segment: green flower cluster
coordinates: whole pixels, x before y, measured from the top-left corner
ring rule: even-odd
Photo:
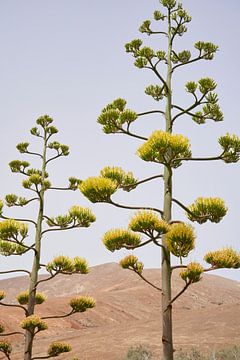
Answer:
[[[137,119],[137,115],[134,111],[125,108],[126,106],[126,102],[124,99],[118,98],[104,108],[101,113],[97,120],[99,124],[103,125],[103,130],[106,134],[113,133],[122,132],[123,130],[123,125],[125,124],[128,126],[134,121]]]

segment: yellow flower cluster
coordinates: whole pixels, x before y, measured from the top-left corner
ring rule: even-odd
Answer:
[[[144,233],[149,234],[154,231],[158,233],[159,235],[167,233],[170,229],[170,225],[159,217],[154,211],[138,211],[132,218],[129,224],[129,228],[133,231],[136,231]]]
[[[181,258],[182,257],[187,257],[190,251],[194,249],[195,241],[196,236],[195,236],[193,227],[190,225],[184,223],[180,223],[178,224],[174,224],[172,225],[170,230],[165,236],[164,240],[170,252],[174,255]]]
[[[138,273],[141,274],[142,274],[143,268],[144,266],[142,262],[139,262],[137,257],[133,255],[128,255],[119,262],[120,266],[124,269],[128,269],[133,270]]]
[[[191,213],[187,213],[188,218],[192,221],[196,221],[201,224],[206,222],[208,220],[217,223],[222,220],[222,218],[226,215],[227,211],[227,207],[225,205],[224,201],[220,198],[211,198],[213,197],[207,198],[200,197],[196,199],[196,200],[193,204],[188,207]]]
[[[101,177],[91,177],[81,182],[79,186],[80,191],[92,202],[94,203],[99,202],[109,202],[110,200],[111,195],[116,192],[117,188],[117,183],[114,181],[110,179]]]
[[[142,160],[160,163],[169,165],[174,168],[176,168],[181,165],[181,158],[191,158],[190,144],[187,138],[180,134],[173,134],[159,130],[156,130],[152,134],[146,142],[137,149],[137,154]]]
[[[122,248],[133,248],[137,246],[141,243],[141,239],[139,234],[137,234],[132,231],[125,229],[112,229],[105,233],[102,240],[107,249],[113,252],[113,251],[118,250]]]
[[[184,281],[188,283],[188,282],[193,283],[197,282],[201,280],[201,274],[202,274],[204,270],[201,264],[193,262],[191,262],[191,263],[187,265],[187,268],[180,272],[180,276]]]
[[[30,331],[33,332],[37,329],[37,331],[42,331],[47,329],[48,327],[47,323],[41,319],[38,315],[30,315],[23,320],[20,325],[22,328]]]
[[[240,253],[231,248],[225,248],[223,249],[207,253],[204,258],[205,261],[213,266],[213,267],[218,268],[240,268]]]

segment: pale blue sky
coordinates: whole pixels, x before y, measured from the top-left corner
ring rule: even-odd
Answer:
[[[139,179],[159,173],[159,168],[156,164],[144,163],[134,154],[141,142],[119,135],[104,135],[96,121],[101,109],[109,102],[118,97],[125,97],[128,101],[128,106],[139,112],[150,110],[159,106],[143,93],[145,86],[156,82],[151,73],[135,68],[131,57],[124,50],[124,44],[134,38],[144,38],[147,45],[149,39],[136,31],[142,21],[151,17],[154,10],[160,7],[156,0],[106,1],[56,0],[1,0],[0,5],[0,42],[1,46],[0,69],[1,78],[0,87],[0,115],[2,132],[0,154],[1,189],[0,197],[12,192],[21,193],[21,177],[10,173],[7,165],[12,159],[21,158],[15,149],[17,142],[31,139],[28,132],[37,117],[47,113],[55,119],[55,124],[59,129],[58,139],[70,146],[71,154],[67,159],[60,160],[48,170],[55,185],[63,185],[69,176],[74,175],[83,179],[89,176],[98,175],[100,169],[107,165],[117,165],[132,171]],[[189,104],[190,98],[185,96],[184,85],[188,80],[197,80],[206,76],[213,77],[219,85],[217,89],[225,119],[222,123],[208,123],[199,127],[188,118],[179,120],[174,131],[183,133],[191,139],[194,155],[218,155],[217,137],[227,132],[239,134],[239,109],[238,105],[239,83],[239,21],[240,3],[236,0],[203,0],[199,1],[187,0],[182,3],[193,19],[187,34],[177,42],[180,49],[193,49],[193,45],[197,40],[211,41],[219,45],[219,50],[214,61],[194,64],[177,74],[174,80],[176,104]],[[174,172],[174,196],[189,205],[199,196],[218,196],[224,198],[229,209],[228,216],[220,223],[195,226],[198,237],[196,249],[190,256],[190,260],[200,261],[206,251],[231,246],[239,250],[240,233],[238,224],[240,216],[239,164],[210,163],[185,164]],[[63,214],[73,203],[91,207],[98,220],[91,228],[61,234],[57,233],[43,240],[43,262],[47,262],[55,255],[62,253],[72,256],[78,255],[86,257],[91,265],[118,260],[129,252],[125,251],[111,254],[100,244],[103,233],[113,227],[125,227],[132,213],[101,204],[92,205],[79,192],[50,194],[48,198],[47,211],[49,215]],[[145,185],[130,194],[118,192],[115,199],[124,204],[161,207],[162,197],[162,183],[156,181],[151,185]],[[159,267],[160,260],[158,248],[149,247],[137,252],[147,267]],[[148,136],[154,129],[163,127],[163,121],[155,117],[140,119],[135,128]],[[20,265],[29,267],[31,257],[1,259],[1,268],[13,268]],[[218,274],[240,280],[239,271],[222,271]],[[159,50],[164,46],[164,39],[159,39],[155,44]],[[175,217],[184,219],[184,214],[176,208]],[[32,215],[34,207],[25,210],[25,215]],[[7,215],[13,214],[12,209],[7,210]],[[13,212],[19,216],[20,210]]]

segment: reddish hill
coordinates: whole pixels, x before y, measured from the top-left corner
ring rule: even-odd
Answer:
[[[44,356],[50,342],[58,340],[71,342],[73,350],[71,354],[61,355],[58,359],[71,359],[76,355],[82,360],[117,360],[122,358],[129,347],[140,343],[149,345],[158,359],[161,351],[161,297],[159,292],[148,285],[130,271],[121,269],[117,264],[112,263],[93,267],[88,275],[59,276],[49,282],[42,283],[41,290],[48,298],[45,304],[37,306],[39,315],[46,316],[55,314],[60,315],[69,311],[68,301],[76,294],[87,294],[93,296],[97,301],[97,307],[81,314],[76,314],[71,317],[55,320],[48,320],[49,330],[38,334],[34,349],[34,355]],[[175,349],[197,346],[205,349],[233,344],[240,344],[240,283],[212,275],[205,275],[200,283],[193,285],[175,302],[173,311],[174,329]],[[6,291],[7,297],[4,302],[16,303],[15,298],[20,291],[27,289],[27,277],[19,277],[0,281],[0,290]],[[22,310],[0,306],[0,319],[4,324],[8,332],[15,331],[22,317]],[[12,360],[22,360],[22,336],[11,337],[14,349]],[[156,285],[160,284],[160,271],[156,269],[146,269],[144,275]],[[181,290],[184,284],[177,272],[173,274],[174,294]]]

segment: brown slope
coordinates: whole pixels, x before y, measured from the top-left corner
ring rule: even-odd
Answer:
[[[38,307],[39,314],[45,316],[56,314],[63,314],[69,311],[68,303],[71,297],[77,294],[88,294],[95,297],[97,301],[97,307],[82,314],[76,314],[69,318],[48,321],[50,329],[38,335],[34,351],[36,355],[45,355],[49,342],[56,340],[66,340],[72,344],[73,350],[71,354],[61,355],[59,359],[71,359],[76,355],[82,360],[118,360],[130,346],[142,343],[149,344],[158,359],[161,349],[161,321],[160,317],[161,301],[160,294],[130,271],[123,270],[116,264],[112,263],[93,267],[88,275],[59,276],[50,282],[41,283],[41,289],[48,297],[46,303]],[[194,346],[200,346],[206,349],[221,346],[240,343],[240,283],[216,276],[210,275],[205,275],[203,280],[198,284],[192,286],[174,305],[174,336],[176,349]],[[0,281],[0,290],[5,290],[8,295],[5,302],[14,303],[17,292],[27,289],[27,278],[22,277]],[[0,307],[0,319],[5,324],[7,332],[15,330],[22,316],[21,310],[4,307]],[[14,351],[13,360],[23,359],[20,351],[23,339],[19,336],[13,339]],[[157,285],[160,283],[160,271],[156,269],[149,269],[144,272],[146,277]],[[176,271],[173,276],[174,294],[182,289],[183,283]]]

